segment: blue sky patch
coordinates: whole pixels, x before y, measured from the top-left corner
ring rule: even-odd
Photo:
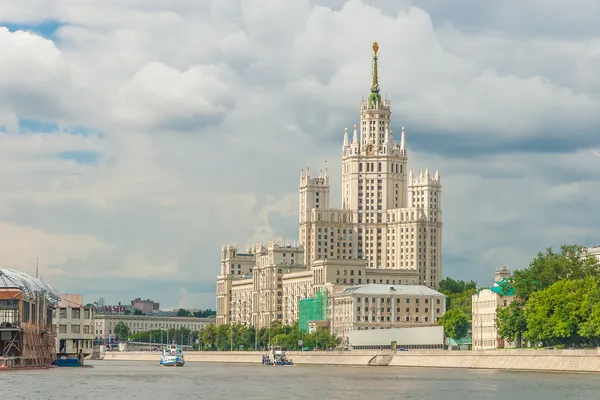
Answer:
[[[81,151],[68,151],[60,153],[59,157],[66,160],[73,160],[81,164],[92,164],[97,163],[101,156],[101,153],[96,151],[83,150]]]
[[[104,135],[99,131],[83,127],[76,126],[74,127],[60,127],[58,123],[54,122],[50,122],[31,119],[20,119],[19,122],[21,134],[36,133],[54,133],[61,132],[73,135],[88,136],[94,136],[103,137]]]
[[[20,131],[21,134],[34,133],[50,133],[57,132],[60,130],[57,123],[53,122],[46,122],[37,120],[27,119],[19,119]]]
[[[55,20],[46,20],[36,24],[24,24],[12,23],[0,21],[0,26],[5,26],[12,32],[20,30],[33,32],[38,35],[42,36],[48,39],[55,40],[55,33],[57,29],[65,24]]]

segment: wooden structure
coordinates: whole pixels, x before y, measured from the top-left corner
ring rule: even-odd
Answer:
[[[51,287],[38,279],[17,271],[9,269],[0,269],[0,369],[19,368],[41,368],[51,366],[56,357],[55,341],[56,333],[52,323],[53,313],[60,299],[59,294]]]

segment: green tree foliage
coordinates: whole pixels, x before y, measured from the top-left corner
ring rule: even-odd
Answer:
[[[477,285],[476,281],[470,281],[466,282],[461,280],[455,280],[449,277],[446,277],[440,281],[439,291],[447,295],[458,294],[468,291],[475,290]]]
[[[538,253],[537,257],[531,262],[528,268],[514,271],[513,277],[511,280],[511,285],[515,290],[516,296],[526,302],[532,294],[545,289],[562,279],[581,279],[590,276],[600,276],[600,265],[595,257],[587,255],[585,248],[578,246],[574,246],[562,245],[559,252],[555,252],[552,248],[547,249],[545,253]]]
[[[456,308],[449,310],[442,316],[438,322],[438,324],[443,325],[444,329],[444,333],[446,337],[454,339],[459,339],[463,338],[467,336],[470,325],[470,321],[468,316],[460,309]]]
[[[313,334],[303,334],[298,328],[297,322],[290,326],[274,322],[270,329],[262,328],[257,331],[254,327],[235,324],[222,324],[217,327],[213,325],[208,325],[198,332],[198,336],[200,340],[200,347],[205,350],[219,350],[223,351],[234,350],[255,350],[255,343],[258,349],[266,349],[270,346],[280,346],[284,349],[289,350],[299,350],[298,342],[303,339],[303,348],[323,350],[334,348],[340,345],[341,341],[339,338],[333,335],[326,329],[317,329]]]
[[[114,330],[116,336],[118,340],[125,340],[128,338],[130,331],[129,327],[122,321],[118,321],[115,325]]]
[[[180,317],[191,317],[192,315],[193,314],[189,311],[181,308],[177,311],[177,316]]]
[[[525,335],[530,341],[542,343],[543,345],[566,346],[597,346],[600,342],[600,290],[597,277],[587,277],[582,279],[563,279],[543,290],[533,293],[528,300],[525,312],[528,327]]]
[[[495,322],[498,329],[498,335],[508,341],[517,343],[517,347],[520,347],[522,340],[522,336],[527,328],[527,323],[524,310],[524,303],[519,301],[513,301],[507,306],[498,308]]]
[[[211,317],[216,316],[216,311],[211,309],[206,309],[206,310],[194,312],[193,315],[194,317],[199,318],[207,318]]]
[[[514,289],[517,300],[507,307],[498,309],[496,322],[500,336],[512,341],[518,340],[520,335],[530,343],[555,346],[597,346],[600,342],[600,263],[596,257],[589,256],[584,247],[563,245],[557,253],[551,247],[543,253],[539,253],[526,269],[516,271],[507,284]]]
[[[177,312],[177,316],[182,317],[189,317],[204,318],[208,318],[216,315],[216,311],[209,309],[193,312],[193,313],[188,310],[180,308]]]
[[[182,328],[163,330],[153,330],[141,332],[137,332],[129,335],[129,340],[134,342],[153,343],[158,343],[169,344],[174,342],[178,344],[187,345],[193,345],[198,337],[198,333],[192,331],[188,328],[182,327]]]
[[[133,312],[133,315],[145,315],[141,310],[137,309],[136,308]]]
[[[439,291],[447,296],[446,301],[447,313],[453,311],[445,318],[441,318],[439,323],[444,325],[445,335],[452,338],[459,339],[467,336],[471,327],[472,309],[472,297],[476,292],[477,283],[474,281],[457,280],[447,277],[440,281]],[[447,332],[452,332],[453,335],[462,334],[464,335],[459,337],[449,336]],[[463,317],[467,319],[466,332],[463,323]],[[445,327],[448,323],[448,328]]]

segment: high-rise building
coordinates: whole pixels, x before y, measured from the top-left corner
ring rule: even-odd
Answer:
[[[341,208],[331,208],[330,203],[330,179],[327,169],[313,176],[308,167],[301,172],[299,192],[299,232],[300,244],[286,247],[272,241],[267,247],[261,244],[242,253],[237,253],[237,247],[230,245],[222,247],[221,272],[217,279],[217,323],[237,322],[267,326],[273,319],[290,323],[298,318],[298,303],[300,299],[314,295],[317,289],[325,288],[332,293],[337,293],[348,287],[362,284],[419,285],[437,288],[441,279],[442,257],[442,224],[440,172],[430,173],[428,169],[417,174],[408,169],[408,157],[406,135],[403,127],[398,141],[392,129],[391,102],[380,95],[378,68],[378,45],[376,41],[373,45],[372,79],[369,97],[360,103],[360,124],[354,125],[351,141],[346,127],[344,134],[341,154],[342,164]]]

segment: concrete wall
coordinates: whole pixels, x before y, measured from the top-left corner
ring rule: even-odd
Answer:
[[[368,365],[410,367],[451,368],[496,369],[547,371],[600,372],[600,351],[596,350],[509,350],[487,351],[469,351],[427,350],[401,351],[394,354],[389,351],[354,350],[339,352],[335,351],[327,352],[285,352],[297,364],[356,365]],[[261,362],[262,352],[187,352],[185,360],[191,362],[250,363],[257,364]],[[159,361],[161,353],[139,352],[107,352],[103,360],[130,361]]]
[[[286,352],[286,356],[296,364],[350,365],[368,365],[375,355],[388,353],[369,350],[364,351],[328,351]],[[242,351],[226,352],[218,352],[205,351],[201,352],[189,352],[185,353],[185,359],[189,362],[208,362],[231,363],[249,363],[260,364],[262,358],[263,352]],[[154,361],[158,362],[160,358],[160,352],[105,352],[103,360],[126,361]]]
[[[420,367],[434,367],[488,369],[499,369],[545,371],[600,372],[600,352],[595,350],[492,350],[490,351],[420,351],[398,352],[389,364],[391,366]]]

